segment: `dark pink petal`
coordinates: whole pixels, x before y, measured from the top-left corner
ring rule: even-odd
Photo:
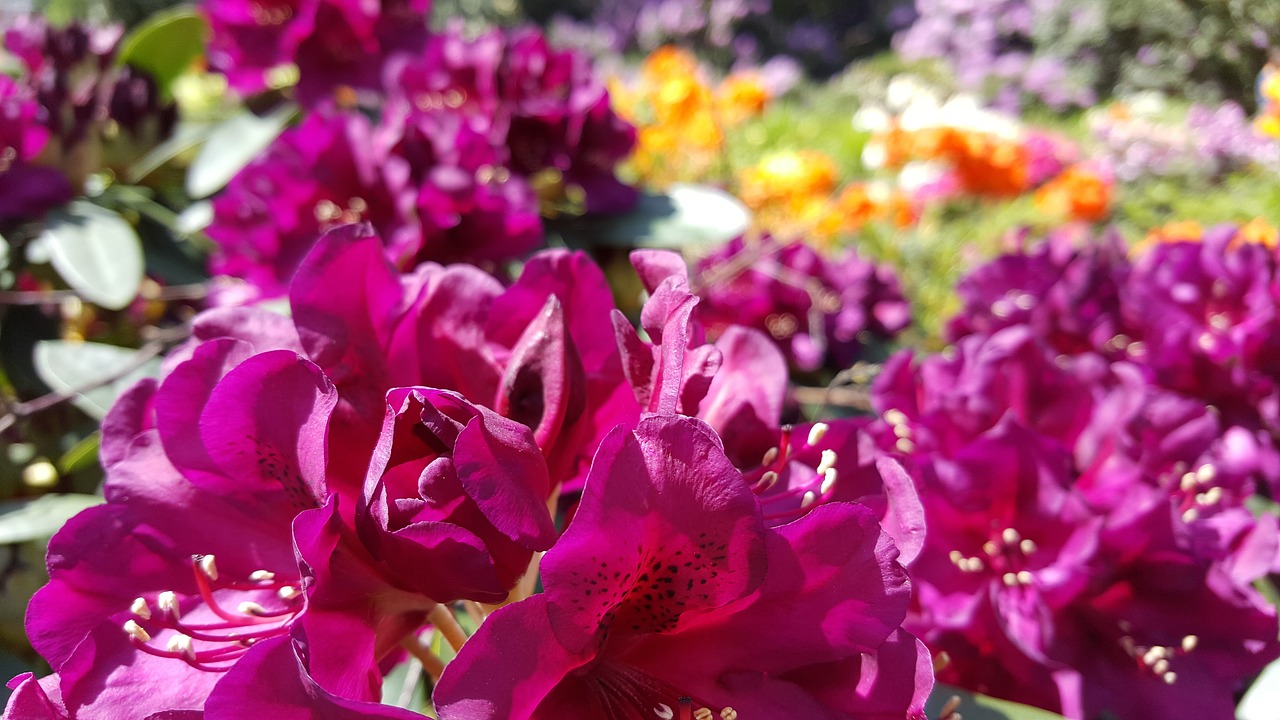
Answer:
[[[565,325],[564,312],[558,299],[549,295],[540,314],[531,321],[512,350],[494,406],[496,412],[526,425],[534,430],[534,437],[538,447],[547,450],[554,444],[562,428],[578,419],[584,410],[586,401],[585,374],[574,344]]]
[[[224,472],[210,456],[199,431],[199,420],[217,384],[234,368],[254,354],[254,350],[248,343],[230,338],[218,338],[196,346],[189,359],[173,368],[158,390],[153,401],[157,427],[168,456],[176,469],[195,484],[217,489],[225,482]]]
[[[911,593],[905,570],[895,561],[897,552],[869,509],[848,502],[820,506],[799,520],[771,531],[766,544],[768,573],[759,589],[742,603],[730,606],[681,632],[655,637],[645,646],[643,658],[635,661],[676,678],[702,667],[747,667],[768,673],[781,673],[796,667],[843,659],[855,654],[874,652],[902,623]]]
[[[154,426],[153,407],[153,398],[159,383],[153,378],[146,378],[136,383],[118,397],[104,418],[102,423],[99,456],[102,466],[108,469],[127,455],[128,449],[135,437],[142,432]]]
[[[581,648],[597,630],[610,624],[620,632],[654,632],[681,626],[687,618],[714,610],[752,591],[764,575],[763,530],[756,499],[726,457],[714,432],[697,419],[677,416],[651,416],[641,420],[635,434],[616,429],[601,445],[589,474],[579,511],[555,548],[542,560],[543,583],[555,589],[551,618],[558,637],[570,648]],[[570,603],[567,598],[584,598],[582,603]]]
[[[913,481],[898,461],[888,457],[881,457],[876,459],[876,467],[882,478],[888,501],[887,510],[881,522],[886,532],[894,541],[900,552],[899,562],[909,567],[923,547],[926,536],[926,522],[924,509]]]
[[[576,655],[557,642],[549,621],[546,595],[535,596],[502,608],[489,616],[446,669],[434,692],[434,701],[441,720],[575,720],[587,718],[585,707],[579,707],[580,715],[552,715],[538,711],[545,699],[572,673],[591,659],[589,655]]]
[[[12,679],[7,686],[13,690],[1,720],[67,720],[68,716],[59,696],[56,675],[46,678],[44,683],[36,679],[32,673],[24,673]],[[51,686],[47,689],[53,692],[53,698],[47,690],[45,684]]]
[[[725,331],[716,342],[722,361],[698,410],[698,416],[724,437],[727,455],[740,467],[751,467],[759,463],[764,452],[778,443],[778,420],[782,415],[786,391],[787,371],[786,360],[776,345],[760,332],[752,329],[735,326]]]
[[[496,529],[518,543],[534,550],[547,550],[555,541],[558,535],[545,502],[550,492],[550,482],[545,463],[526,426],[499,416],[486,413],[472,419],[458,436],[454,449],[454,463],[459,480],[467,494]]]
[[[256,355],[229,372],[212,392],[200,418],[200,433],[211,457],[227,477],[227,490],[233,492],[251,489],[265,493],[282,492],[298,510],[316,506],[326,494],[325,472],[327,425],[338,395],[321,370],[304,358],[285,349]]]
[[[380,718],[386,720],[422,720],[422,715],[403,709],[371,702],[352,700],[332,694],[319,685],[310,674],[302,654],[305,650],[296,639],[285,636],[258,643],[231,669],[210,696],[205,706],[205,717],[209,720],[262,720],[267,717],[276,720],[357,720],[361,718]]]

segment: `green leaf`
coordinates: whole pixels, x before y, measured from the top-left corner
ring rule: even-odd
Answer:
[[[190,6],[179,6],[153,15],[146,21],[134,29],[123,41],[117,59],[117,64],[130,65],[151,75],[165,97],[170,97],[170,88],[174,80],[190,69],[197,59],[204,55],[208,28],[204,19]]]
[[[576,244],[633,247],[680,248],[692,246],[722,244],[740,235],[748,228],[751,219],[750,212],[741,202],[728,193],[713,187],[687,184],[673,184],[665,194],[643,194],[636,208],[626,215],[614,217],[586,217],[551,223],[551,227]]]
[[[285,104],[265,116],[257,116],[246,109],[215,127],[188,170],[185,185],[188,195],[195,199],[204,198],[221,189],[242,169],[272,144],[297,112],[296,105]]]
[[[927,717],[935,718],[939,717],[941,709],[953,696],[958,696],[961,700],[956,712],[966,720],[1064,720],[1062,716],[1042,709],[998,699],[938,683],[926,706]]]
[[[118,214],[84,200],[77,200],[63,208],[50,212],[41,238],[52,265],[66,282],[88,300],[106,308],[116,310],[124,308],[135,298],[144,276],[144,261],[140,239],[132,225]]]
[[[1275,661],[1266,667],[1245,694],[1237,708],[1237,720],[1275,720],[1280,703],[1280,661]]]
[[[81,471],[96,466],[98,462],[98,456],[101,436],[100,432],[94,432],[78,442],[58,459],[57,466],[60,474],[66,475]]]
[[[141,359],[138,351],[99,343],[51,340],[37,342],[33,359],[37,373],[44,382],[57,392],[70,392],[97,384],[101,384],[78,394],[70,401],[91,417],[101,419],[120,394],[135,382],[145,377],[153,377],[159,374],[160,362],[158,358]]]
[[[95,495],[79,494],[51,494],[35,498],[11,501],[0,503],[0,545],[46,539],[58,531],[66,521],[83,510],[104,502],[103,498]]]
[[[381,701],[383,705],[390,705],[411,710],[420,710],[425,700],[425,685],[422,681],[424,676],[423,668],[420,662],[411,657],[397,665],[383,678]]]

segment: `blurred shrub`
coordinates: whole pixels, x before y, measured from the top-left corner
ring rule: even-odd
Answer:
[[[1280,3],[1247,0],[916,0],[917,20],[895,38],[899,51],[911,58],[937,58],[950,65],[963,85],[1008,108],[1032,99],[1054,107],[1087,106],[1106,96],[1145,90],[1169,91],[1199,102],[1234,100],[1252,111],[1255,105],[1254,82],[1272,47],[1280,43]]]

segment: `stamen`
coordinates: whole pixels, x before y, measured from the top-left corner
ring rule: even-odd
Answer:
[[[1184,652],[1191,652],[1198,646],[1198,637],[1195,635],[1187,635],[1182,638],[1181,646]]]
[[[766,452],[763,457],[761,464],[766,467],[771,465],[777,460],[779,453],[778,447],[771,447]]]
[[[130,608],[131,612],[138,618],[142,620],[149,620],[152,616],[150,608],[147,602],[144,598],[139,597],[134,600]]]
[[[1036,544],[1031,539],[1023,539],[1019,544],[1019,548],[1024,555],[1029,555],[1034,554],[1037,550]]]
[[[251,601],[243,601],[237,605],[237,611],[243,614],[261,617],[267,615],[268,611],[258,603]]]
[[[679,700],[680,720],[693,720],[692,715],[692,699],[689,697],[681,697]]]
[[[833,450],[827,449],[822,451],[820,463],[816,470],[819,475],[825,474],[828,470],[832,469],[837,461],[837,455]]]
[[[810,429],[807,439],[807,444],[812,447],[818,445],[825,436],[829,430],[829,426],[825,423],[815,423]]]
[[[801,502],[801,508],[807,508],[813,504],[816,499],[816,495],[811,491],[806,491]]]
[[[713,716],[712,712],[709,708],[703,707],[696,710],[694,714],[694,720],[712,720]]]
[[[778,474],[773,471],[766,471],[761,477],[759,481],[759,490],[766,490],[772,487],[778,480]]]
[[[674,713],[671,707],[665,704],[660,703],[653,710],[656,717],[660,718],[660,720],[672,720],[674,717]]]
[[[726,707],[720,712],[720,717],[724,720],[736,720],[738,715],[735,709],[731,707]]]
[[[179,634],[170,637],[167,643],[166,648],[169,652],[177,654],[192,661],[196,660],[196,654],[191,638],[185,635]]]
[[[1196,471],[1196,479],[1202,484],[1206,484],[1212,481],[1216,476],[1216,468],[1211,464],[1206,464],[1199,467]]]
[[[301,592],[298,588],[288,585],[282,587],[277,591],[277,595],[283,600],[288,601],[292,600],[300,596]]]
[[[1032,574],[1029,571],[1024,570],[1017,572],[1016,577],[1019,583],[1023,585],[1031,585],[1034,579]]]
[[[200,570],[211,580],[216,581],[218,578],[218,573],[215,561],[215,556],[211,554],[199,558],[198,563]]]
[[[897,425],[905,423],[909,420],[903,411],[894,408],[890,408],[884,412],[884,418],[890,425]]]
[[[124,631],[136,642],[143,643],[150,641],[151,637],[137,622],[131,619],[125,622],[123,626]]]
[[[1021,538],[1019,533],[1013,528],[1007,528],[1002,532],[1001,539],[1008,545],[1015,545],[1019,543]]]
[[[170,591],[163,591],[157,597],[157,606],[162,613],[172,616],[174,619],[178,619],[181,614],[180,607],[174,592]]]
[[[834,468],[828,468],[824,474],[824,479],[820,487],[820,494],[825,495],[829,493],[834,487],[837,481],[837,470]]]
[[[1162,679],[1166,684],[1171,685],[1175,683],[1177,679],[1177,674],[1171,671],[1163,673]]]
[[[265,570],[256,570],[250,576],[250,580],[257,582],[272,582],[275,578],[275,573]]]

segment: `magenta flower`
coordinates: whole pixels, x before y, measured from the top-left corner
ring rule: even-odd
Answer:
[[[331,100],[333,92],[341,87],[372,91],[380,86],[383,66],[394,56],[418,51],[427,38],[426,17],[430,8],[430,0],[380,0],[371,3],[346,0],[276,0],[267,3],[257,2],[210,0],[201,4],[212,31],[208,56],[211,67],[226,74],[231,87],[243,93],[254,93],[268,88],[268,74],[273,69],[293,63],[299,70],[298,96],[309,105]]]
[[[0,75],[0,223],[41,218],[46,211],[70,200],[74,194],[68,179],[59,170],[36,164],[37,159],[49,141],[50,133],[42,120],[46,113],[36,101],[32,90],[4,75]]]
[[[371,222],[392,247],[415,246],[421,240],[411,218],[413,197],[396,162],[380,154],[373,144],[372,128],[364,117],[354,113],[319,113],[312,114],[300,124],[286,131],[266,153],[238,174],[214,202],[214,219],[207,233],[219,244],[209,264],[214,273],[244,280],[248,287],[236,292],[233,301],[286,294],[292,275],[324,231],[339,225],[362,221]]]
[[[375,452],[357,520],[358,531],[375,558],[403,573],[401,579],[424,595],[444,601],[461,597],[494,603],[505,599],[507,592],[527,570],[533,551],[548,550],[558,536],[545,503],[551,491],[546,465],[528,427],[471,404],[455,394],[422,388],[401,388],[388,393],[388,417]]]
[[[698,263],[693,284],[703,301],[697,316],[714,337],[731,325],[741,325],[765,331],[779,344],[791,363],[800,370],[811,371],[823,367],[847,367],[860,357],[866,345],[891,338],[910,324],[909,310],[891,270],[863,260],[851,251],[840,260],[827,260],[803,242],[782,244],[768,237],[750,246],[740,237]]]
[[[448,667],[435,692],[436,707],[445,720],[496,718],[692,717],[695,710],[734,716],[922,717],[922,703],[930,688],[928,653],[899,627],[910,591],[892,545],[867,510],[851,504],[826,505],[794,523],[774,530],[764,528],[755,498],[725,456],[715,433],[695,418],[647,417],[634,433],[619,429],[607,438],[595,460],[574,522],[542,562],[545,593],[503,608],[491,615]]]

